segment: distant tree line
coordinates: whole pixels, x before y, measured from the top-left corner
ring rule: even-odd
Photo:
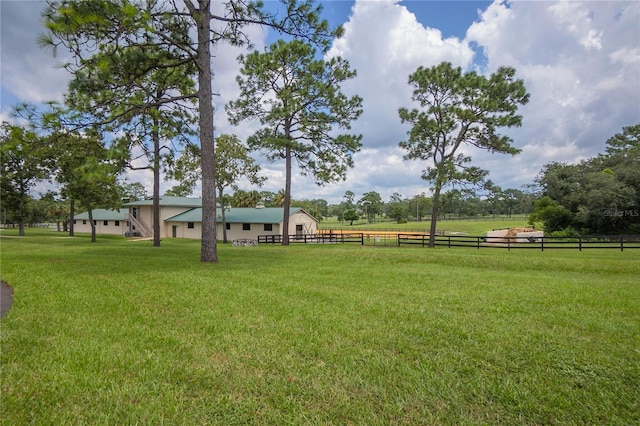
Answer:
[[[529,223],[540,227],[551,235],[610,234],[640,234],[640,124],[628,127],[607,140],[605,153],[576,164],[552,162],[544,166],[534,183],[518,189],[511,188],[503,189],[489,180],[471,188],[453,188],[441,194],[438,220],[498,216],[527,215]],[[33,134],[25,135],[18,131],[22,143],[17,147],[9,143],[12,129],[4,125],[2,153],[3,168],[0,203],[0,223],[10,226],[31,226],[42,223],[53,223],[61,230],[67,231],[70,224],[69,213],[71,199],[68,192],[46,192],[35,198],[28,190],[41,181],[55,168],[55,156],[38,144]],[[430,220],[434,197],[421,193],[406,197],[394,192],[386,202],[375,190],[359,195],[348,189],[339,203],[331,203],[322,198],[302,199],[291,199],[291,207],[301,207],[321,221],[331,216],[348,225],[357,222],[393,221],[397,223]],[[284,207],[285,191],[251,190],[238,189],[235,181],[237,176],[228,180],[229,187],[236,190],[230,194],[220,192],[221,205],[229,207]],[[150,198],[142,184],[118,181],[114,188],[108,203],[101,203],[99,207],[116,208],[123,202]],[[254,184],[260,186],[265,181],[254,174],[259,170],[241,148],[236,155],[229,156],[229,162],[240,162],[251,171]],[[164,195],[190,196],[196,181],[192,176],[189,185],[180,184],[166,191]],[[45,165],[44,169],[32,166],[27,162],[38,155],[49,158],[35,163]],[[76,176],[78,186],[86,184],[87,175]],[[25,192],[16,191],[23,185]],[[178,170],[185,170],[184,166],[178,166]],[[16,158],[19,153],[26,158]]]
[[[39,39],[44,46],[68,50],[74,59],[64,65],[72,75],[63,106],[51,102],[48,112],[26,105],[15,108],[21,124],[2,123],[0,159],[0,206],[3,223],[19,223],[21,235],[25,224],[46,219],[68,225],[73,236],[72,219],[76,208],[91,213],[94,208],[117,208],[123,201],[147,197],[145,189],[126,187],[120,178],[126,170],[143,168],[153,171],[154,246],[159,246],[159,193],[161,173],[180,182],[166,194],[186,196],[200,183],[203,201],[201,262],[217,262],[216,206],[269,206],[300,206],[319,219],[333,215],[344,222],[390,220],[398,222],[430,220],[430,233],[435,234],[436,220],[460,217],[530,214],[531,223],[541,223],[548,232],[638,232],[638,126],[629,127],[607,141],[607,153],[575,165],[552,163],[544,167],[534,186],[518,189],[502,189],[487,178],[488,172],[474,165],[463,149],[470,146],[493,153],[516,155],[520,151],[502,130],[522,125],[518,110],[530,97],[512,67],[501,67],[488,77],[444,62],[429,68],[420,67],[408,77],[412,108],[399,108],[398,119],[407,129],[405,140],[398,142],[406,161],[421,161],[422,179],[429,184],[428,191],[410,196],[394,193],[387,202],[375,190],[358,195],[348,190],[340,203],[332,205],[323,199],[299,200],[292,199],[292,164],[320,186],[344,180],[364,137],[350,132],[352,123],[362,114],[362,97],[341,92],[341,84],[358,76],[343,58],[320,59],[343,28],[330,29],[321,16],[322,6],[311,0],[285,0],[283,14],[272,14],[261,2],[225,1],[222,14],[215,13],[211,0],[185,0],[181,2],[140,2],[104,0],[48,1],[44,16],[45,33]],[[231,124],[237,125],[249,119],[260,124],[258,131],[243,142],[234,135],[213,135],[212,46],[222,44],[251,47],[247,24],[271,28],[290,41],[277,40],[263,52],[251,51],[239,57],[240,73],[236,78],[241,95],[224,106]],[[265,180],[249,152],[261,152],[267,160],[284,162],[285,188],[277,192],[238,189],[240,176],[260,188]],[[32,198],[39,181],[53,182],[60,192]],[[45,203],[57,203],[60,208],[39,208]],[[282,215],[285,229],[288,214]]]
[[[621,133],[615,135],[607,140],[605,153],[575,164],[553,162],[546,165],[535,181],[540,188],[540,196],[529,219],[530,223],[542,223],[546,232],[559,235],[598,234],[602,235],[621,234],[640,234],[640,123],[633,126],[624,127]]]
[[[336,217],[339,221],[351,223],[355,221],[363,220],[369,223],[380,221],[393,221],[397,223],[405,223],[409,221],[418,221],[430,220],[434,198],[423,193],[414,195],[407,198],[398,193],[392,194],[387,202],[383,201],[379,193],[373,191],[365,193],[357,201],[354,192],[346,191],[343,202],[336,204],[329,204],[324,200],[295,200],[294,205],[304,207],[309,211],[319,211],[320,218],[329,216]],[[531,212],[536,198],[535,193],[514,189],[500,190],[498,186],[494,186],[490,199],[479,191],[455,189],[442,193],[438,220],[496,216],[526,215]],[[326,206],[326,209],[319,209],[314,206]]]

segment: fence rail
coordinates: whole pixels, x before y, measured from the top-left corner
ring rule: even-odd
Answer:
[[[525,249],[542,251],[552,249],[571,249],[581,251],[591,249],[618,249],[622,251],[629,249],[640,249],[640,235],[590,236],[560,237],[497,237],[458,235],[435,235],[434,246],[453,247],[508,249]],[[382,234],[349,232],[351,233],[325,233],[289,236],[289,243],[318,244],[354,243],[362,245],[385,246],[401,246],[405,245],[425,247],[429,245],[430,237],[428,233],[417,232],[413,233]],[[282,235],[262,235],[258,237],[258,244],[277,244],[282,242]]]
[[[640,235],[592,236],[556,237],[492,237],[449,235],[447,236],[436,236],[434,242],[435,246],[460,247],[489,248],[524,249],[535,249],[543,251],[547,249],[576,249],[580,251],[588,249],[619,249],[623,251],[627,249],[640,249]],[[414,245],[429,246],[430,236],[425,234],[398,234],[397,241],[399,247],[404,244]]]
[[[341,233],[339,234],[335,233],[333,234],[315,234],[293,235],[289,235],[289,243],[318,244],[356,243],[364,245],[364,233]],[[282,235],[260,235],[258,238],[258,244],[276,244],[281,243],[283,238]]]

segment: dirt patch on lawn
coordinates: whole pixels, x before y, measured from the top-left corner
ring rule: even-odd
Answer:
[[[12,304],[13,298],[13,291],[11,287],[6,283],[4,281],[0,281],[0,318],[4,316],[9,310]]]

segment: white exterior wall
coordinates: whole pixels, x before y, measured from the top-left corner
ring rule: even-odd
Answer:
[[[172,224],[164,221],[166,219],[184,212],[191,209],[190,207],[180,207],[160,206],[160,238],[172,237]],[[129,208],[131,213],[135,207],[137,210],[137,218],[149,233],[153,233],[153,206],[137,206]],[[200,238],[200,233],[198,233],[198,238]],[[184,236],[183,238],[193,238]],[[193,231],[191,228],[187,231]]]
[[[540,231],[522,232],[516,233],[515,238],[511,238],[509,241],[506,237],[508,230],[498,230],[494,231],[488,231],[486,235],[488,237],[493,237],[491,238],[487,238],[487,243],[506,243],[507,241],[520,243],[524,243],[529,242],[529,238],[536,238],[536,242],[537,241],[544,236],[544,232]]]
[[[508,231],[508,230],[504,229],[506,230],[487,231],[486,236],[491,238],[487,238],[487,242],[490,243],[506,242],[505,238]]]
[[[161,238],[171,238],[172,234],[172,225],[176,225],[176,223],[166,222],[164,220],[189,210],[192,209],[189,207],[160,207],[160,218],[161,222],[160,229]],[[181,238],[200,238],[201,234],[200,227],[201,223],[194,223],[194,229],[188,229],[186,223],[184,224],[185,230],[185,235],[190,235]],[[190,236],[194,233],[197,227],[197,237]],[[152,206],[149,210],[152,212],[153,211]],[[149,221],[152,223],[152,220]]]
[[[302,225],[302,231],[301,235],[315,234],[317,230],[317,222],[307,214],[301,211],[299,211],[290,216],[289,221],[289,235],[296,235],[301,233],[296,231],[298,225]]]
[[[188,228],[188,223],[184,222],[169,222],[165,224],[165,228],[169,230],[166,235],[167,238],[173,238],[173,227],[176,227],[176,238],[201,239],[201,223],[195,222],[193,228]]]
[[[125,220],[120,220],[118,226],[114,225],[116,221],[112,220],[107,221],[107,225],[104,225],[104,220],[95,220],[96,224],[96,234],[123,235],[128,230],[127,221]],[[89,220],[75,219],[74,228],[74,232],[83,233],[91,233],[91,226]]]
[[[258,239],[259,235],[279,235],[280,224],[272,224],[272,231],[264,231],[264,224],[250,223],[251,230],[243,230],[243,225],[240,223],[231,223],[230,226],[231,229],[227,230],[227,240],[231,242],[236,239]],[[195,221],[193,229],[188,229],[188,222],[168,222],[166,226],[168,230],[168,238],[172,238],[173,234],[173,227],[176,226],[176,238],[200,239],[202,228],[201,223]],[[217,223],[216,236],[219,241],[223,241],[223,223]]]
[[[160,238],[173,238],[174,226],[176,238],[201,239],[202,227],[201,222],[194,222],[194,227],[190,229],[187,222],[165,222],[164,219],[172,217],[191,209],[190,207],[166,207],[160,206],[160,217],[162,221],[160,228]],[[273,223],[271,231],[264,231],[264,223],[250,223],[250,230],[244,230],[242,223],[235,222],[230,224],[230,229],[227,230],[227,240],[232,241],[235,239],[257,239],[261,235],[281,235],[282,221],[278,223]],[[304,212],[299,211],[290,216],[289,221],[289,235],[296,235],[296,230],[298,224],[303,228],[298,234],[303,235],[315,234],[317,231],[317,223],[314,219]],[[150,233],[152,230],[152,206],[137,206],[137,218]],[[221,241],[223,238],[223,223],[217,222],[217,239]]]
[[[541,240],[544,236],[544,232],[542,231],[535,231],[533,232],[527,232],[517,233],[516,236],[515,242],[517,242],[521,243],[530,242],[529,238],[535,238],[536,242]]]
[[[249,224],[251,229],[249,230],[243,230],[243,223],[231,223],[230,227],[227,231],[227,237],[228,241],[232,241],[236,239],[253,239],[257,240],[259,235],[279,235],[279,231],[281,228],[280,224],[272,224],[272,231],[264,231],[264,224],[260,223],[253,223]],[[217,238],[222,241],[223,235],[223,225],[220,223],[217,228]]]

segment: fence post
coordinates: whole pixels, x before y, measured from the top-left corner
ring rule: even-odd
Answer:
[[[620,237],[620,246],[621,252],[623,252],[624,246],[624,237],[622,234]]]
[[[545,238],[544,235],[541,239],[541,250],[543,253],[544,249],[544,244]]]
[[[509,251],[510,253],[510,247],[511,237],[507,237],[508,252]]]
[[[579,250],[581,253],[582,249],[582,246],[581,235],[579,238]]]

